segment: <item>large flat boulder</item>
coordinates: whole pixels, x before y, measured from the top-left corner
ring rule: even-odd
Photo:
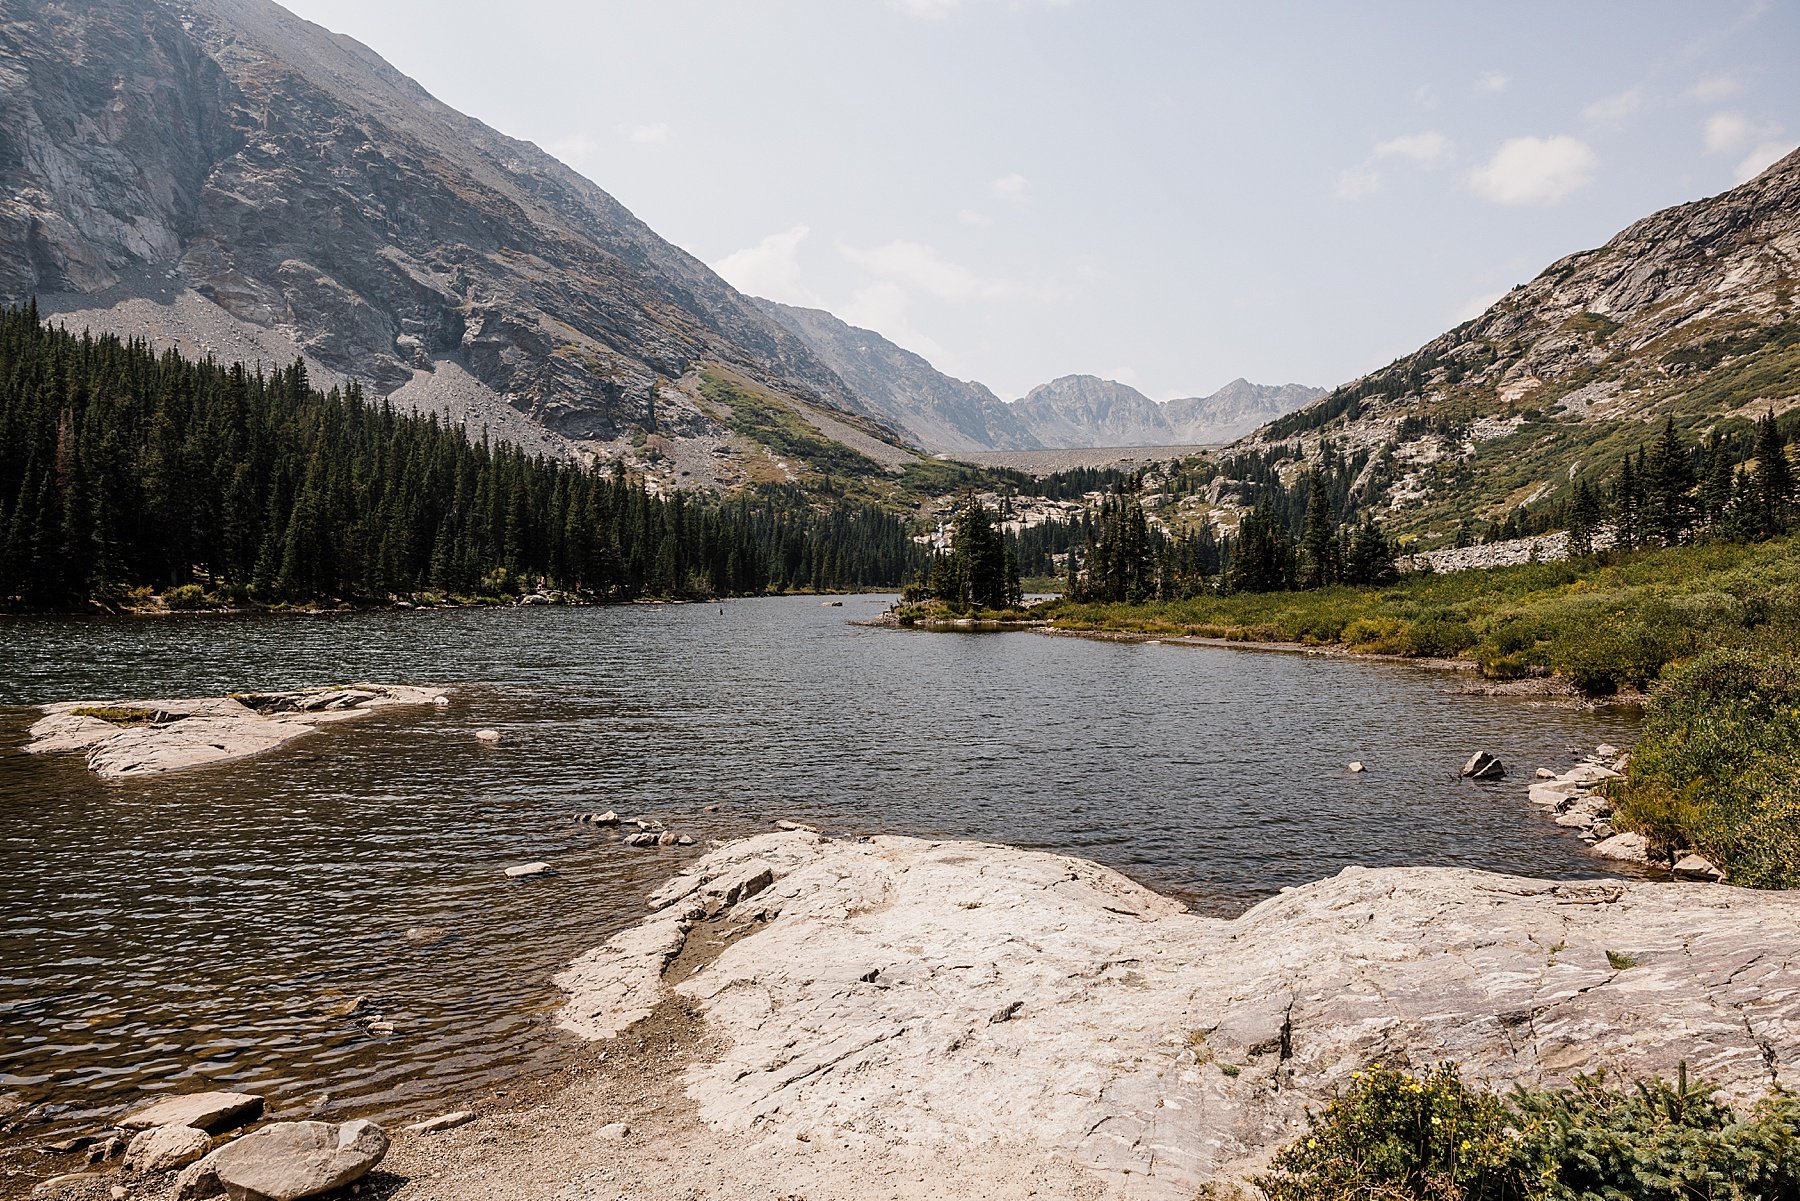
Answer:
[[[55,703],[43,706],[44,716],[31,727],[28,753],[76,752],[84,754],[89,768],[103,779],[119,779],[181,770],[263,753],[325,725],[394,705],[433,705],[441,689],[396,685],[365,684],[338,688],[316,688],[277,693],[242,693],[227,697]]]
[[[120,1118],[116,1124],[128,1130],[144,1130],[163,1126],[186,1127],[215,1132],[241,1126],[257,1118],[262,1112],[264,1099],[259,1095],[227,1091],[211,1091],[166,1097]]]
[[[664,907],[559,978],[572,995],[564,1024],[585,1034],[616,1035],[673,993],[693,1001],[724,1049],[687,1069],[686,1090],[711,1130],[767,1147],[808,1139],[960,1157],[983,1145],[1025,1147],[1097,1174],[1122,1196],[1191,1199],[1203,1185],[1255,1172],[1352,1071],[1370,1062],[1459,1061],[1470,1076],[1497,1087],[1563,1083],[1577,1072],[1673,1073],[1678,1063],[1740,1100],[1800,1077],[1800,896],[1674,883],[1533,880],[1460,869],[1355,869],[1270,899],[1234,920],[1203,918],[1107,869],[1077,859],[994,846],[885,837],[846,843],[798,833],[763,836],[704,857],[656,898]],[[662,977],[691,928],[713,920],[725,950],[675,983]],[[753,861],[758,891],[733,888]]]
[[[178,1198],[203,1198],[223,1192],[234,1201],[298,1201],[342,1188],[366,1176],[386,1155],[390,1141],[380,1126],[360,1119],[339,1124],[314,1121],[273,1123],[225,1145],[186,1169],[174,1190]]]

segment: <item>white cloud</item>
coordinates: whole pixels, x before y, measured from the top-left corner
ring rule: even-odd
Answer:
[[[807,307],[822,307],[819,297],[802,283],[798,251],[810,232],[808,225],[800,224],[767,236],[754,246],[738,250],[711,264],[713,270],[742,292]]]
[[[1029,197],[1030,180],[1021,173],[1013,172],[993,180],[990,186],[990,192],[997,199],[1012,202],[1022,202]]]
[[[1624,120],[1639,110],[1645,101],[1642,86],[1635,86],[1622,92],[1596,100],[1585,107],[1582,114],[1585,119],[1595,122],[1616,122]]]
[[[1032,290],[1012,281],[982,275],[966,267],[946,259],[930,246],[910,241],[897,240],[878,247],[860,248],[839,244],[839,250],[849,262],[876,277],[946,301],[957,302],[1013,300],[1033,295]]]
[[[1435,163],[1449,156],[1453,148],[1451,140],[1440,132],[1426,131],[1419,133],[1399,136],[1379,143],[1374,147],[1373,154],[1376,158],[1405,158],[1421,163]]]
[[[1754,177],[1795,148],[1795,144],[1790,140],[1770,140],[1758,144],[1749,152],[1737,166],[1736,177],[1740,183]]]
[[[1542,138],[1530,136],[1507,139],[1487,163],[1471,171],[1466,182],[1477,195],[1502,205],[1551,204],[1561,200],[1591,182],[1598,159],[1586,143],[1564,134]]]
[[[654,122],[631,127],[626,130],[627,137],[634,143],[649,144],[667,142],[672,128],[665,122]]]
[[[1357,165],[1341,171],[1335,180],[1333,194],[1339,200],[1351,201],[1363,199],[1380,191],[1382,184],[1380,173],[1368,165]]]
[[[1347,201],[1359,200],[1378,193],[1384,185],[1383,175],[1376,165],[1380,161],[1397,159],[1423,166],[1436,165],[1452,155],[1454,147],[1450,139],[1436,130],[1396,136],[1376,144],[1363,162],[1340,171],[1334,182],[1333,193],[1337,199]]]
[[[986,227],[993,224],[993,220],[990,216],[974,209],[964,208],[959,211],[957,215],[958,219],[962,224],[975,227]]]
[[[1704,127],[1704,143],[1707,153],[1722,154],[1733,153],[1749,145],[1757,136],[1756,128],[1746,116],[1737,112],[1720,112],[1709,118]]]
[[[1510,76],[1503,72],[1496,70],[1490,70],[1485,72],[1476,80],[1475,87],[1478,92],[1489,94],[1496,94],[1506,91],[1511,82]]]
[[[1438,108],[1438,99],[1435,89],[1429,84],[1422,84],[1412,93],[1412,100],[1415,105],[1427,110],[1432,110]]]
[[[1742,90],[1742,84],[1734,77],[1728,74],[1720,74],[1701,79],[1689,88],[1686,94],[1688,98],[1698,103],[1711,104],[1726,99]]]

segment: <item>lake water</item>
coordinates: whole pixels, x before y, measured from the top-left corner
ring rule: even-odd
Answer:
[[[559,1053],[552,974],[642,913],[644,896],[699,849],[633,850],[571,815],[602,809],[653,816],[702,840],[759,831],[786,817],[845,833],[892,832],[1015,843],[1089,856],[1216,913],[1355,864],[1450,864],[1562,877],[1603,874],[1578,841],[1524,802],[1531,768],[1568,765],[1573,750],[1632,739],[1630,717],[1449,693],[1444,673],[1310,656],[1008,634],[940,634],[859,627],[887,598],[850,598],[838,609],[801,597],[706,605],[142,619],[0,621],[0,1093],[36,1105],[14,1140],[83,1128],[156,1090],[217,1084],[265,1093],[283,1112],[390,1116],[419,1110]],[[357,680],[447,684],[449,709],[382,712],[301,740],[263,758],[128,783],[99,783],[75,759],[20,754],[32,705],[49,700],[187,696]],[[1459,781],[1456,767],[1474,749],[1496,752],[1515,772],[1499,786]],[[503,868],[542,858],[557,876],[509,881]],[[471,737],[485,725],[504,732],[497,748]]]

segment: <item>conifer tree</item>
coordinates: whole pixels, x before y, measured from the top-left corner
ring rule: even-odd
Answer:
[[[1644,534],[1666,546],[1679,545],[1692,523],[1691,503],[1688,495],[1694,483],[1691,457],[1681,442],[1671,415],[1652,449],[1646,465],[1640,468],[1639,481],[1644,494]]]
[[[1771,411],[1757,422],[1755,483],[1762,516],[1762,533],[1770,536],[1786,532],[1795,500],[1796,486],[1794,471],[1786,453],[1786,440]]]

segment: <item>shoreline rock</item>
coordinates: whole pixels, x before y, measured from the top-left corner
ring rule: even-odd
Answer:
[[[556,981],[570,995],[559,1024],[588,1038],[619,1037],[666,1005],[693,1006],[709,1035],[682,1077],[706,1137],[750,1148],[790,1148],[759,1167],[777,1187],[798,1142],[821,1140],[844,1152],[983,1155],[982,1145],[1032,1149],[1098,1177],[1121,1196],[1182,1199],[1256,1171],[1350,1072],[1370,1062],[1458,1060],[1469,1077],[1496,1087],[1561,1083],[1577,1072],[1672,1073],[1679,1062],[1738,1102],[1800,1079],[1800,957],[1785,934],[1800,920],[1800,895],[1651,882],[1535,880],[1452,868],[1355,869],[1284,893],[1233,919],[1203,918],[1101,866],[1068,857],[996,846],[887,837],[847,842],[796,830],[721,846],[656,893],[647,919],[578,959]]]
[[[224,697],[96,702],[59,702],[41,706],[44,716],[31,727],[26,753],[82,752],[89,769],[102,779],[114,780],[176,771],[249,757],[278,747],[330,723],[354,719],[381,708],[404,705],[435,706],[444,694],[442,689],[402,685],[362,684],[286,691],[239,693]]]

